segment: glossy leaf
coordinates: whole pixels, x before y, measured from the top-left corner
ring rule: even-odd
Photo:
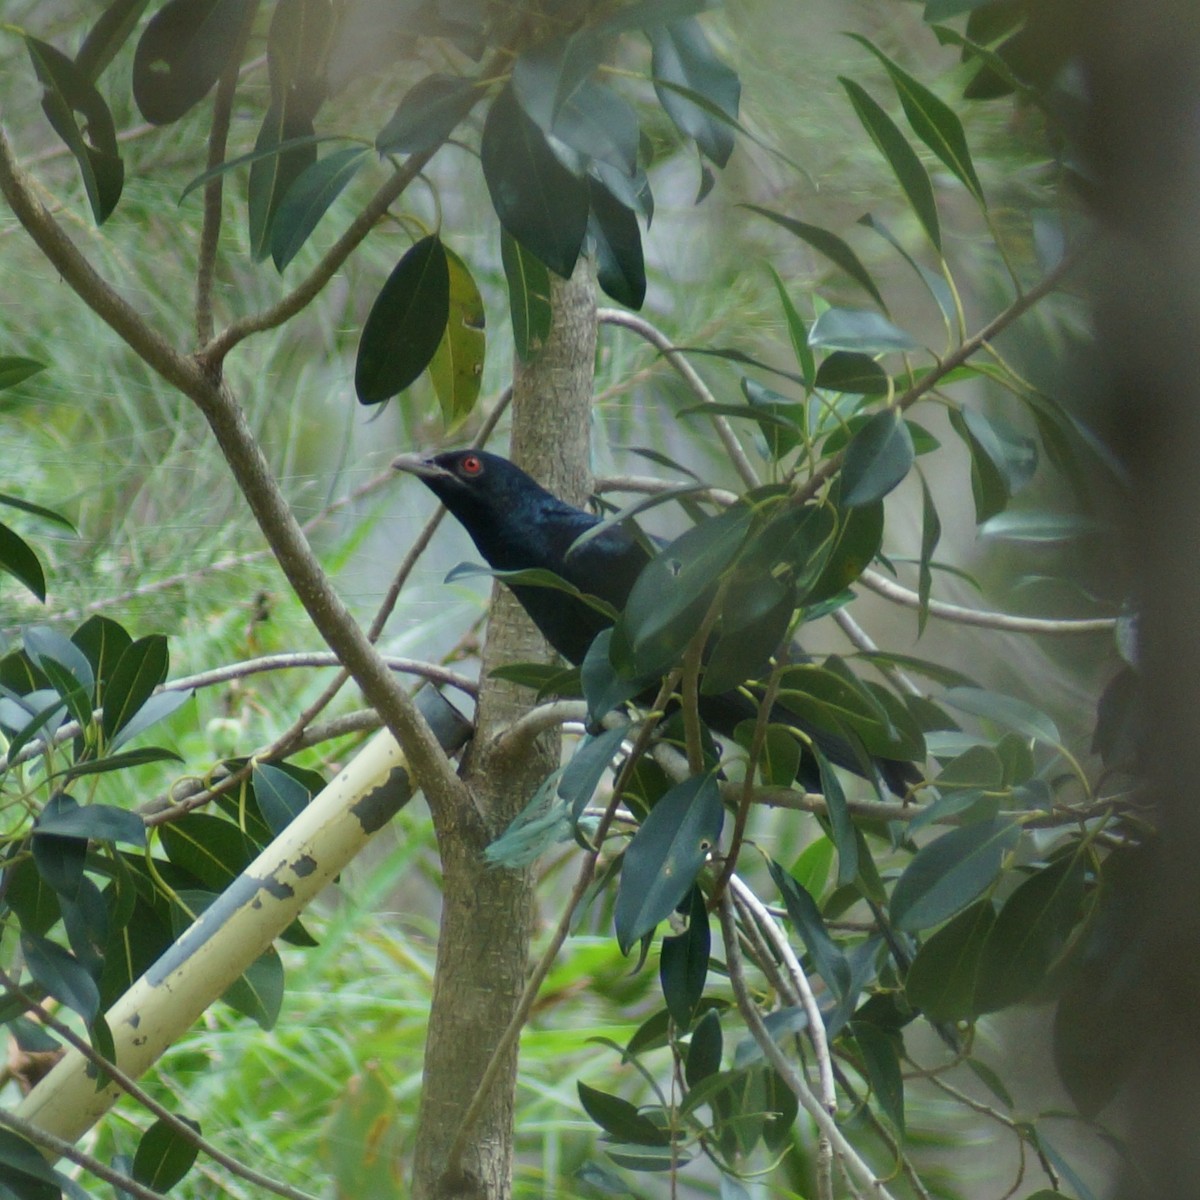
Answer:
[[[504,88],[491,106],[485,122],[480,150],[483,170],[494,208],[503,228],[552,271],[566,279],[571,275],[585,236],[589,207],[587,182],[564,167],[546,140],[546,135],[522,109],[510,85]]]
[[[8,1129],[0,1129],[0,1171],[8,1197],[18,1200],[61,1200],[63,1177],[57,1173],[37,1146]]]
[[[45,602],[46,586],[45,575],[36,554],[28,544],[8,526],[0,521],[0,570],[14,577],[41,601]]]
[[[170,861],[187,872],[215,894],[223,891],[255,857],[258,849],[250,838],[231,822],[207,813],[191,812],[179,820],[161,826],[162,843]]]
[[[65,55],[49,44],[27,36],[26,45],[39,81],[43,87],[42,108],[55,131],[70,151],[79,166],[92,212],[97,224],[103,224],[117,205],[123,188],[124,174],[112,116],[107,104],[88,77]]]
[[[717,57],[698,22],[691,18],[653,27],[650,31],[652,54],[651,68],[659,101],[681,134],[695,142],[703,154],[721,168],[726,164],[734,147],[733,131],[728,126],[698,105],[663,84],[673,84],[697,93],[732,120],[736,120],[740,97],[740,83],[736,74]]]
[[[683,649],[709,605],[722,572],[733,562],[754,517],[747,507],[736,506],[693,527],[660,551],[640,574],[614,630],[613,649],[628,646],[630,662],[614,659],[618,668],[631,675],[652,676],[664,670]]]
[[[85,776],[108,773],[153,763],[170,762],[183,763],[183,758],[175,752],[159,747],[147,747],[116,754],[105,754],[95,759],[88,759],[74,763],[63,774],[64,782]]]
[[[45,364],[33,359],[20,356],[0,355],[0,391],[16,386],[45,369]]]
[[[617,1096],[602,1092],[578,1080],[577,1089],[581,1104],[591,1119],[613,1138],[620,1142],[651,1146],[666,1146],[670,1144],[670,1134],[641,1113],[633,1104]]]
[[[761,416],[773,418],[761,422],[762,433],[770,456],[777,461],[805,443],[804,418],[803,407],[779,393],[769,389],[747,376],[743,376],[740,382],[741,389],[752,409],[760,410]]]
[[[558,795],[570,805],[573,820],[578,820],[615,756],[618,754],[627,731],[626,727],[619,727],[594,735],[588,735],[581,743],[564,769],[557,788]]]
[[[905,978],[905,992],[910,1003],[933,1022],[954,1022],[972,1018],[979,1013],[975,1005],[976,983],[982,949],[995,922],[995,910],[991,898],[977,900],[925,940],[918,950]]]
[[[252,1019],[264,1030],[268,1031],[274,1027],[281,1010],[285,987],[284,968],[278,952],[270,946],[223,994],[222,999],[239,1013]]]
[[[918,637],[923,633],[927,622],[931,595],[933,555],[940,541],[942,529],[940,518],[924,475],[919,474],[922,491],[922,531],[920,555],[918,569]]]
[[[859,218],[858,223],[878,234],[905,260],[922,281],[937,305],[948,328],[952,328],[957,318],[957,310],[953,292],[943,276],[918,262],[886,225],[870,212]]]
[[[842,951],[831,938],[819,909],[811,894],[801,883],[772,860],[769,865],[771,875],[783,898],[789,919],[802,940],[815,968],[834,996],[840,999],[847,994],[851,981],[850,967]],[[824,846],[829,848],[830,842],[822,838]]]
[[[865,38],[851,34],[853,38],[875,55],[885,67],[897,92],[906,116],[915,133],[968,189],[982,207],[986,207],[982,186],[975,171],[961,121],[948,105]]]
[[[251,254],[255,261],[262,260],[271,252],[275,219],[286,195],[305,173],[317,163],[313,124],[310,116],[285,99],[275,98],[267,109],[255,145],[256,156],[251,164],[247,205],[248,231]]]
[[[138,813],[104,804],[87,804],[64,809],[60,806],[53,811],[48,807],[35,824],[35,834],[53,835],[64,838],[108,840],[138,846],[146,845],[146,829],[144,820]]]
[[[116,621],[98,614],[91,617],[74,631],[70,638],[84,653],[91,665],[97,681],[99,703],[103,704],[103,694],[108,680],[125,650],[132,644],[132,639],[126,630]]]
[[[86,35],[74,60],[77,70],[85,77],[94,83],[124,45],[135,28],[149,0],[112,0],[108,7],[101,13]]]
[[[94,979],[75,957],[52,941],[31,932],[22,931],[20,942],[26,965],[35,983],[51,996],[80,1016],[89,1025],[99,1011],[99,993]]]
[[[815,386],[823,390],[863,395],[885,395],[889,389],[888,378],[882,367],[868,355],[840,350],[829,354],[818,367],[815,379]]]
[[[161,635],[150,635],[133,642],[122,654],[105,687],[102,725],[105,741],[110,747],[115,746],[115,739],[149,700],[155,690],[165,679],[169,666],[169,655],[166,638]]]
[[[618,200],[596,179],[588,177],[590,208],[588,222],[588,235],[596,265],[597,279],[603,291],[614,300],[634,310],[640,309],[645,298],[646,278],[640,230],[635,213]]]
[[[613,629],[603,630],[596,636],[581,665],[580,676],[583,693],[588,705],[589,721],[596,725],[614,708],[639,694],[646,685],[646,681],[636,677],[631,678],[618,673],[611,656]]]
[[[282,271],[303,247],[321,219],[364,163],[368,152],[365,147],[355,146],[335,151],[308,166],[295,178],[280,203],[271,223],[270,236],[272,258],[277,270]]]
[[[694,1088],[705,1079],[715,1075],[720,1069],[723,1046],[723,1040],[720,1022],[720,1013],[714,1009],[709,1009],[698,1022],[692,1033],[684,1064],[686,1082],[689,1088]]]
[[[654,806],[625,851],[614,912],[617,941],[624,954],[672,912],[688,892],[717,843],[723,823],[723,809],[719,788],[713,774],[694,777],[669,790]]]
[[[518,357],[523,361],[528,361],[542,348],[550,331],[552,314],[549,273],[546,267],[537,257],[527,250],[506,231],[501,232],[501,257],[508,287],[514,344]]]
[[[86,840],[56,836],[52,828],[47,832],[43,827],[44,821],[52,826],[56,817],[78,811],[78,803],[68,795],[60,793],[50,798],[34,827],[34,835],[31,840],[33,859],[41,879],[56,892],[61,906],[77,897],[82,883],[87,850]]]
[[[284,770],[267,763],[256,763],[253,769],[252,777],[255,795],[260,811],[274,835],[278,836],[309,803],[310,795],[307,788]]]
[[[978,717],[994,721],[1013,731],[1050,745],[1060,745],[1062,740],[1056,724],[1049,716],[1023,700],[982,689],[965,687],[953,687],[942,695],[942,701],[951,707]]]
[[[600,83],[585,79],[558,108],[549,130],[556,139],[593,162],[606,163],[631,181],[638,167],[639,124],[636,112],[618,93]]]
[[[1074,856],[1061,858],[1025,880],[1005,901],[983,947],[976,992],[976,1007],[979,1012],[995,1011],[1025,999],[1044,982],[1051,968],[1062,953],[1079,917],[1084,881],[1084,868],[1082,860]]]
[[[908,141],[892,119],[865,89],[852,79],[839,75],[839,81],[847,93],[862,125],[894,171],[912,209],[933,245],[940,253],[942,248],[939,217],[932,186],[928,173]]]
[[[357,396],[362,404],[378,404],[410,386],[429,365],[447,328],[450,300],[450,277],[447,255],[439,237],[430,235],[417,242],[403,255],[376,298],[364,326],[357,353],[355,381]]]
[[[889,408],[874,415],[853,437],[847,447],[842,470],[841,504],[851,510],[880,500],[902,482],[912,467],[914,456],[912,439],[902,415],[897,409]]]
[[[194,693],[189,690],[184,691],[165,691],[150,696],[130,718],[110,744],[110,750],[130,741],[155,724],[171,715],[189,701]]]
[[[869,294],[886,312],[886,305],[871,276],[853,250],[841,238],[827,230],[792,218],[757,205],[749,204],[746,208],[767,218],[789,231],[830,260]]]
[[[687,929],[680,934],[663,936],[660,958],[660,982],[665,1002],[672,1019],[682,1032],[688,1030],[697,1012],[706,982],[711,950],[711,936],[707,908],[703,892],[697,887],[693,887],[689,909]]]
[[[893,924],[902,931],[918,931],[939,924],[962,910],[992,884],[999,872],[1004,856],[1016,844],[1020,828],[1013,822],[999,817],[952,830],[919,850],[896,883],[890,906]]]
[[[919,349],[919,345],[914,338],[881,314],[870,310],[860,310],[832,307],[821,313],[811,327],[809,334],[809,344],[815,348],[853,351],[872,354]]]
[[[453,75],[434,73],[414,85],[401,101],[393,115],[377,136],[375,146],[380,154],[411,154],[429,151],[444,142],[467,115],[482,94],[482,90],[475,80]]]
[[[148,1127],[139,1140],[132,1164],[132,1178],[145,1186],[161,1192],[166,1191],[184,1178],[198,1155],[197,1145],[183,1137],[176,1129],[159,1118]],[[200,1124],[182,1116],[178,1118],[200,1135]]]
[[[447,427],[453,427],[473,411],[481,389],[486,343],[484,304],[478,288],[468,267],[456,253],[446,248],[449,288],[448,317],[445,332],[430,364],[430,376]]]
[[[141,35],[133,61],[133,94],[139,110],[147,121],[158,126],[175,122],[206,96],[236,51],[244,26],[257,8],[257,0],[170,0],[153,15]]]
[[[883,505],[881,501],[852,508],[845,508],[839,512],[834,544],[824,560],[818,578],[808,584],[807,591],[801,586],[799,600],[810,607],[837,596],[858,578],[879,552],[883,533]]]

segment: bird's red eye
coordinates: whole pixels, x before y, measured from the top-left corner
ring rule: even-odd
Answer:
[[[483,464],[481,459],[477,455],[469,454],[460,459],[460,468],[463,475],[470,477],[474,477],[480,475],[483,470]]]

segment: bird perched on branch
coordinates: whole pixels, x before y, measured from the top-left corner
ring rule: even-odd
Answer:
[[[582,592],[622,611],[638,577],[652,557],[644,544],[620,525],[611,526],[572,550],[578,538],[601,523],[601,518],[561,501],[506,458],[480,450],[461,450],[424,457],[402,455],[393,461],[393,468],[419,477],[464,527],[488,565],[496,571],[547,570]],[[514,582],[508,585],[549,644],[570,663],[580,665],[597,634],[612,624],[609,617],[584,601],[556,589]],[[738,723],[755,718],[757,708],[749,697],[736,690],[699,697],[699,713],[713,731],[731,738]],[[864,763],[847,742],[826,730],[809,727],[791,711],[778,705],[771,718],[802,730],[831,762],[865,777]],[[892,791],[902,796],[920,776],[910,762],[876,757],[870,764]],[[819,773],[811,754],[803,754],[797,777],[806,788],[819,788]]]

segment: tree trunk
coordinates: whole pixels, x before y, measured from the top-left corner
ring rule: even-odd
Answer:
[[[507,1026],[524,986],[533,912],[533,873],[488,866],[482,851],[525,806],[535,789],[558,764],[559,737],[546,735],[517,761],[506,760],[492,745],[495,734],[530,706],[530,691],[487,677],[492,668],[511,661],[550,661],[551,652],[508,590],[498,585],[493,590],[482,668],[483,683],[477,709],[475,737],[464,764],[464,775],[474,799],[474,809],[437,828],[443,873],[443,901],[437,963],[426,1049],[414,1171],[415,1200],[451,1197],[502,1200],[511,1194],[516,1051],[510,1053],[457,1165],[445,1159],[494,1049]],[[556,493],[580,502],[589,490],[588,425],[596,335],[595,302],[590,266],[582,260],[571,281],[552,280],[553,325],[547,344],[533,363],[518,366],[514,380],[512,457]]]

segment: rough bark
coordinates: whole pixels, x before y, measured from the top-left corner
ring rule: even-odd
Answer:
[[[491,744],[497,732],[530,707],[529,690],[492,679],[483,686],[477,710],[476,735],[463,770],[475,803],[473,810],[439,822],[438,835],[443,871],[443,903],[436,973],[427,1042],[414,1174],[414,1196],[419,1200],[460,1196],[472,1200],[502,1200],[511,1194],[516,1053],[511,1054],[471,1135],[460,1164],[448,1164],[445,1158],[494,1048],[508,1024],[524,986],[533,913],[532,872],[492,868],[481,857],[485,846],[521,811],[536,788],[558,763],[559,738],[547,735],[517,761],[506,760]],[[594,293],[590,270],[582,263],[571,281],[553,280],[554,321],[550,338],[534,362],[519,367],[514,378],[512,457],[553,490],[579,502],[588,492],[588,421],[596,333]],[[493,591],[483,663],[483,679],[496,665],[516,661],[549,661],[551,652],[506,588]]]

